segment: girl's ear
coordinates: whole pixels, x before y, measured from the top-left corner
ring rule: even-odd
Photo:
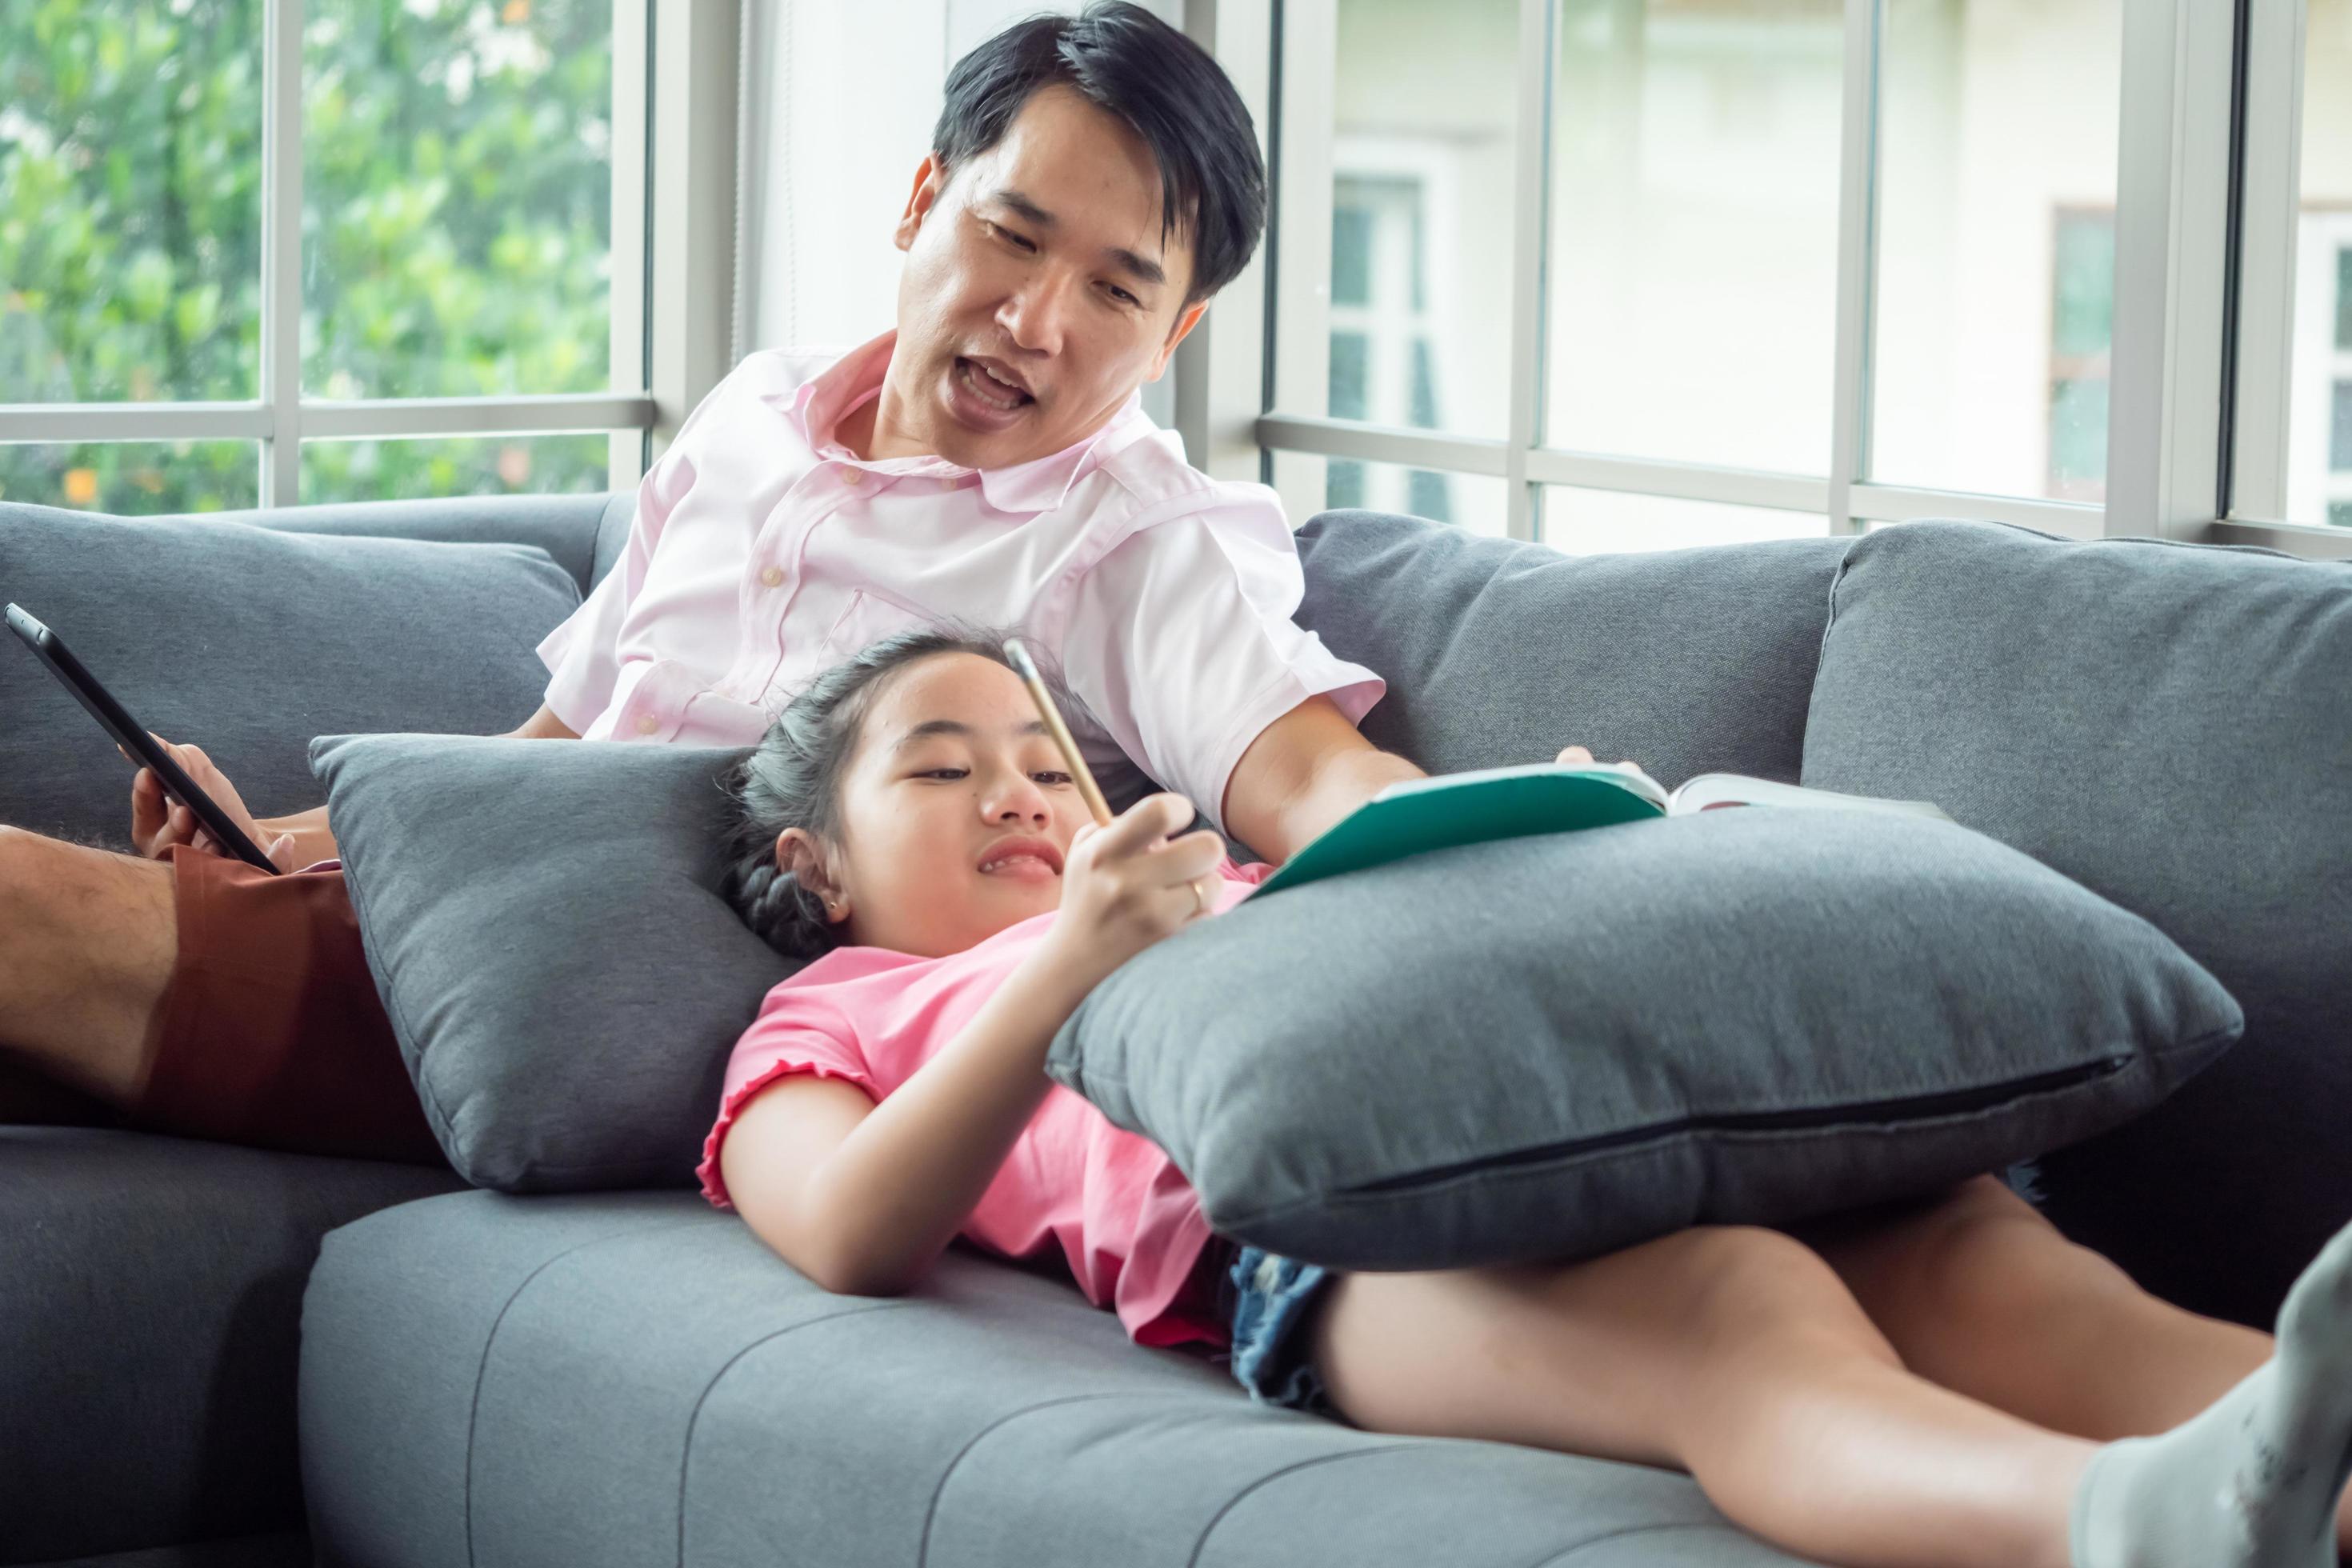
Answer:
[[[775,848],[778,868],[793,875],[800,885],[817,896],[824,904],[828,922],[847,918],[846,900],[828,873],[814,837],[803,829],[795,827],[783,830],[777,838]]]

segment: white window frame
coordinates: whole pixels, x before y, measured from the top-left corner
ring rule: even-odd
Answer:
[[[2307,23],[2305,0],[2246,0],[2245,138],[2241,299],[2231,512],[2214,530],[2220,539],[2352,559],[2343,529],[2289,521],[2289,426],[2296,403],[2293,377],[2327,381],[2338,357],[2331,337],[2316,346],[2326,363],[2296,363],[2294,335],[2299,293],[2333,282],[2310,276],[2314,258],[2298,253],[2307,241],[2302,205],[2300,163]]]
[[[1328,275],[1330,83],[1308,79],[1336,23],[1336,0],[1192,0],[1188,28],[1227,66],[1259,125],[1276,193],[1267,244],[1180,356],[1179,429],[1213,474],[1251,478],[1242,430],[1264,451],[1280,449],[1506,479],[1511,537],[1540,539],[1542,487],[1554,484],[1798,511],[1822,518],[1829,534],[1854,534],[1874,521],[1959,515],[2014,522],[2070,537],[2135,536],[2262,544],[2310,555],[2352,558],[2352,531],[2281,523],[2272,471],[2284,476],[2284,324],[2254,318],[2291,291],[2276,281],[2293,264],[2291,232],[2300,124],[2305,0],[2124,0],[2108,475],[2103,505],[1887,484],[1868,479],[1878,71],[1885,28],[1885,0],[1846,0],[1832,443],[1829,475],[1809,476],[1577,451],[1540,443],[1553,0],[1520,0],[1511,411],[1507,439],[1467,437],[1296,413],[1326,374],[1317,344]],[[2245,107],[2244,246],[2240,296],[2250,302],[2237,342],[2233,510],[2221,516],[2231,128],[2242,89]],[[2242,6],[2247,16],[2242,90],[2236,36]],[[1284,36],[1318,45],[1276,58]]]
[[[611,489],[631,488],[694,405],[727,371],[735,267],[735,183],[740,18],[737,4],[652,5],[652,0],[614,0],[611,367],[614,392],[562,395],[341,400],[304,397],[300,388],[301,48],[305,0],[264,0],[262,258],[258,396],[249,401],[0,405],[0,443],[236,440],[259,443],[261,508],[296,504],[302,440],[611,432]]]

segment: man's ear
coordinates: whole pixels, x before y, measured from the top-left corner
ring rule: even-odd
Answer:
[[[803,829],[795,827],[783,830],[776,839],[775,853],[779,868],[794,876],[799,884],[826,905],[826,918],[830,921],[845,914],[845,910],[835,907],[844,902],[841,891],[826,871],[814,837]]]
[[[1200,300],[1187,307],[1180,313],[1173,330],[1157,354],[1147,380],[1155,382],[1160,379],[1176,348],[1200,321],[1208,305],[1208,300]]]
[[[936,153],[926,156],[918,168],[908,203],[894,231],[894,245],[902,251],[908,249],[946,184],[948,176],[943,163]]]

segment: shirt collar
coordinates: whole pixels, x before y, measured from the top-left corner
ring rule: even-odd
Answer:
[[[869,461],[850,457],[833,439],[839,420],[864,402],[878,395],[896,343],[895,328],[845,353],[830,366],[787,395],[771,395],[768,400],[786,416],[809,448],[820,456],[850,461],[875,471],[961,478],[976,470],[934,456]],[[1131,393],[1098,429],[1059,451],[1022,464],[977,470],[982,492],[990,507],[1005,512],[1041,513],[1057,509],[1107,437],[1142,416],[1139,390]]]

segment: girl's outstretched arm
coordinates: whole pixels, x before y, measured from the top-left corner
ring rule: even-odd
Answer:
[[[757,1235],[813,1281],[836,1293],[887,1296],[912,1287],[967,1220],[1053,1083],[1043,1071],[1046,1047],[1098,975],[1074,966],[1050,940],[1014,970],[961,1034],[879,1104],[846,1080],[799,1074],[781,1079],[745,1105],[721,1147],[720,1166],[730,1197]]]
[[[732,1201],[760,1236],[812,1279],[840,1294],[895,1294],[910,1287],[964,1225],[1051,1087],[1043,1067],[1053,1037],[1097,983],[1129,959],[1201,915],[1203,900],[1191,884],[1213,872],[1224,853],[1221,837],[1205,829],[1170,838],[1196,815],[1181,795],[1146,796],[1105,827],[1081,826],[1069,843],[1060,907],[1054,925],[958,1035],[884,1100],[863,1111],[844,1100],[839,1081],[819,1088],[790,1076],[754,1097],[721,1146],[720,1167]]]

